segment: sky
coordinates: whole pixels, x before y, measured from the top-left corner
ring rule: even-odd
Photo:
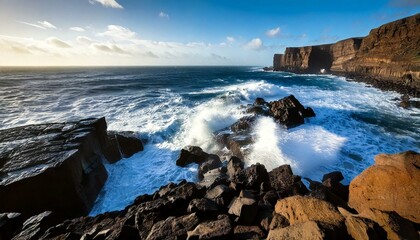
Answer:
[[[93,66],[168,65],[233,65],[266,66],[272,65],[273,53],[284,53],[285,47],[324,44],[352,37],[366,36],[370,30],[388,22],[412,15],[420,12],[420,0],[253,0],[66,0],[0,0],[0,66]]]

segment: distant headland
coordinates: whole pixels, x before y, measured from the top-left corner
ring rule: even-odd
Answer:
[[[338,75],[343,75],[356,80],[370,83],[376,87],[389,90],[394,90],[419,97],[420,90],[420,14],[416,14],[396,21],[385,24],[377,28],[371,30],[368,36],[351,38],[339,41],[331,44],[297,47],[287,47],[284,54],[275,54],[273,61],[273,71],[285,71],[299,73],[330,73]]]

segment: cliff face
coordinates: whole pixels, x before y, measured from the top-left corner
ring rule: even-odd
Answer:
[[[324,45],[286,48],[285,53],[281,55],[276,54],[274,61],[274,70],[281,71],[288,71],[300,73],[319,73],[322,68],[329,72],[343,74],[348,74],[358,77],[374,78],[383,81],[389,81],[399,84],[406,85],[420,90],[420,13],[416,15],[402,19],[383,25],[378,28],[371,30],[368,36],[361,38],[352,38],[340,41],[336,43]]]

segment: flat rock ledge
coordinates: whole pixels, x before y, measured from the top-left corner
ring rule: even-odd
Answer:
[[[48,218],[59,220],[86,215],[90,210],[99,192],[107,179],[107,172],[103,163],[116,161],[142,149],[141,141],[134,137],[124,134],[112,133],[108,135],[105,118],[86,119],[75,122],[39,124],[0,130],[0,212],[21,212],[21,218],[26,218],[47,211],[53,212],[53,214],[48,214]],[[120,139],[120,144],[111,140]],[[0,217],[0,229],[3,223]],[[12,219],[17,218],[13,215]]]
[[[308,190],[299,176],[294,175],[289,165],[282,165],[268,173],[264,165],[258,164],[245,168],[242,160],[236,157],[229,159],[227,165],[204,172],[204,180],[198,183],[182,181],[178,183],[170,183],[152,194],[138,196],[134,202],[122,211],[110,212],[93,217],[81,217],[67,220],[63,222],[55,222],[51,220],[55,212],[44,212],[28,219],[17,213],[8,213],[0,214],[0,239],[223,239],[419,239],[418,210],[418,199],[400,195],[407,192],[398,192],[393,195],[383,193],[395,191],[395,187],[403,176],[420,175],[417,164],[420,159],[420,154],[412,152],[393,155],[380,155],[375,165],[369,168],[352,182],[349,187],[339,183],[344,178],[340,172],[327,173],[320,181],[307,180],[311,183]],[[375,179],[363,176],[367,174],[382,174],[377,165],[394,166],[400,175],[395,175],[395,185],[378,184]],[[383,202],[363,200],[365,196],[357,193],[366,186],[373,190],[377,188],[388,188],[375,192]],[[412,209],[410,214],[386,203],[394,201],[395,196],[397,201]],[[209,156],[205,152],[190,148],[197,156]],[[418,185],[418,181],[411,178],[413,184]],[[363,177],[363,182],[358,181],[359,177]]]

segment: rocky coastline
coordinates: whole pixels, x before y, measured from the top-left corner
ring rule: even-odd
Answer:
[[[215,140],[230,151],[210,154],[195,146],[188,146],[180,151],[177,165],[183,167],[197,162],[199,182],[195,183],[183,181],[163,186],[153,194],[138,196],[134,202],[121,211],[109,212],[94,217],[86,216],[107,176],[103,164],[116,162],[143,149],[142,142],[130,133],[107,132],[105,119],[86,119],[75,122],[32,125],[4,130],[0,130],[0,213],[0,239],[190,239],[419,239],[420,221],[420,178],[420,154],[411,151],[392,155],[380,154],[375,159],[375,164],[364,171],[347,186],[340,183],[344,178],[340,172],[326,173],[322,179],[306,179],[309,183],[309,189],[302,181],[302,177],[293,174],[290,165],[283,165],[269,171],[261,163],[245,167],[242,159],[247,153],[247,145],[253,140],[249,136],[249,128],[257,116],[269,116],[285,128],[291,128],[305,123],[306,119],[316,115],[312,108],[305,108],[293,95],[269,103],[258,97],[255,103],[244,107],[244,112],[250,114],[228,128],[215,133]]]
[[[383,90],[390,90],[411,96],[416,97],[420,96],[420,14],[416,14],[396,21],[385,24],[375,29],[371,30],[367,37],[363,37],[351,38],[339,41],[335,43],[322,45],[298,47],[287,47],[284,54],[275,54],[273,60],[273,71],[285,71],[297,73],[328,73],[345,77],[351,80],[356,81],[364,82]]]

